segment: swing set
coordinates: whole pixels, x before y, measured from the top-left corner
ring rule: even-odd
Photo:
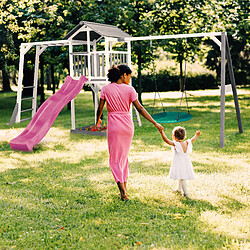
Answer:
[[[177,111],[173,112],[166,111],[163,104],[157,85],[155,65],[154,60],[153,63],[153,70],[154,80],[155,90],[153,107],[152,111],[152,115],[153,119],[159,123],[173,123],[186,121],[191,120],[193,116],[190,114],[190,110],[188,105],[188,101],[186,91],[186,65],[187,61],[185,56],[184,70],[183,87],[183,88],[179,106],[177,107]],[[156,102],[157,94],[160,100],[163,112],[158,113],[154,114],[154,111]],[[185,99],[187,112],[180,112],[183,99]],[[187,41],[185,38],[185,52],[187,55]],[[152,52],[152,40],[150,40],[150,45]]]
[[[229,44],[226,32],[212,32],[210,33],[198,33],[188,34],[166,35],[152,36],[136,37],[132,37],[124,38],[124,41],[136,41],[143,40],[141,41],[149,40],[172,39],[178,39],[200,37],[200,38],[204,37],[208,37],[212,39],[219,47],[221,51],[221,71],[220,78],[221,82],[220,93],[220,147],[224,147],[225,135],[225,102],[226,80],[226,65],[229,73],[230,85],[231,85],[233,94],[235,107],[237,118],[238,123],[239,133],[243,133],[243,129],[242,124],[238,100],[235,80],[230,52]],[[179,122],[181,118],[179,111]],[[184,90],[183,95],[187,96]],[[157,116],[164,116],[164,111],[163,114]],[[216,37],[220,37],[220,41],[218,38]]]
[[[83,21],[81,21],[76,27],[69,32],[62,40],[50,41],[42,41],[26,43],[21,44],[19,67],[18,83],[17,100],[9,124],[17,123],[28,120],[33,119],[37,113],[37,95],[39,72],[39,58],[46,49],[51,46],[69,46],[69,74],[71,78],[65,80],[66,85],[72,82],[71,91],[67,94],[71,101],[71,133],[83,132],[75,127],[75,108],[74,99],[77,88],[86,81],[95,93],[95,123],[98,99],[98,92],[103,84],[109,83],[106,73],[112,64],[126,64],[131,68],[131,44],[133,41],[146,40],[175,39],[184,39],[198,37],[209,37],[220,47],[221,53],[221,59],[220,118],[220,147],[224,147],[225,133],[225,115],[226,65],[228,69],[234,100],[239,130],[239,133],[243,133],[241,118],[233,69],[228,41],[226,32],[198,33],[188,34],[166,35],[153,36],[133,37],[121,30],[115,26]],[[185,61],[184,88],[177,112],[166,112],[163,105],[163,112],[153,115],[156,120],[161,123],[168,122],[178,122],[188,120],[193,117],[189,112],[185,85],[186,71],[186,58]],[[34,71],[34,80],[31,86],[23,86],[23,79],[24,59],[25,55],[32,47],[36,47]],[[46,114],[42,113],[46,118],[46,126],[51,126],[50,119],[52,111],[57,115],[59,110],[56,105],[52,105],[53,110],[48,109]],[[22,92],[24,88],[33,88],[33,96],[22,98]],[[31,107],[27,109],[22,109],[22,101],[30,100]],[[181,112],[180,109],[184,98],[186,100],[187,112]],[[123,51],[118,50],[113,46],[117,43],[122,43],[124,47]],[[160,96],[157,87],[156,78],[155,80],[155,94],[154,105],[155,107],[156,95]],[[21,119],[22,114],[31,112],[31,117]],[[104,42],[104,50],[99,50],[97,44]],[[141,121],[138,113],[136,110],[137,123],[141,126]],[[72,49],[80,46],[84,50],[80,52]],[[28,130],[33,135],[38,134],[37,130],[33,134],[32,130]],[[52,95],[52,101],[56,98]],[[35,130],[38,126],[34,126]],[[38,125],[40,121],[38,118]],[[84,127],[85,130],[89,128]]]

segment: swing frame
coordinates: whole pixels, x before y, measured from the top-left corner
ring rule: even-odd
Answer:
[[[177,116],[176,120],[178,123],[179,119],[179,115],[182,102],[183,97],[185,94],[185,97],[187,109],[188,114],[190,114],[187,97],[186,92],[186,85],[185,87],[186,81],[186,63],[187,61],[185,56],[184,73],[184,80],[183,89],[180,101],[180,103],[178,107]],[[157,93],[158,94],[161,104],[163,111],[163,113],[168,113],[165,110],[164,105],[163,105],[161,97],[157,87],[156,79],[156,75],[154,59],[153,61],[153,71],[154,77],[155,91],[153,107],[152,115],[153,117],[154,112],[156,97]],[[187,53],[187,39],[185,39],[185,53]],[[152,54],[153,54],[152,44],[152,40],[150,40],[150,46]]]
[[[140,41],[151,40],[174,39],[185,38],[204,37],[208,37],[212,39],[220,48],[221,52],[221,77],[220,100],[220,147],[224,148],[225,142],[225,93],[226,71],[226,59],[229,72],[230,83],[231,83],[234,100],[239,131],[239,133],[243,133],[243,129],[242,124],[238,100],[235,79],[233,69],[228,40],[226,32],[211,32],[209,33],[200,33],[186,34],[168,35],[150,36],[136,37],[132,37],[124,38],[125,41]],[[221,37],[221,42],[217,37]]]

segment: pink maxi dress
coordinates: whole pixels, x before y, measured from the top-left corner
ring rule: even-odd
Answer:
[[[127,182],[127,179],[129,172],[128,156],[134,132],[134,125],[129,111],[132,102],[134,102],[137,98],[137,94],[135,90],[132,86],[124,84],[110,83],[102,87],[100,98],[106,101],[106,105],[108,112],[108,116],[107,137],[109,152],[109,162],[111,170],[116,182],[122,183]]]

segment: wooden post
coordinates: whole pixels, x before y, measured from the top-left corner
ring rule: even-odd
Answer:
[[[69,66],[70,72],[69,72],[71,77],[73,78],[74,76],[73,59],[73,47],[71,39],[69,42]],[[71,102],[71,129],[74,130],[75,130],[75,108],[74,99],[72,99]]]
[[[34,98],[32,102],[32,116],[33,118],[36,112],[37,106],[37,89],[38,81],[39,67],[39,63],[40,49],[41,47],[37,45],[36,48],[35,62],[34,79],[33,88],[34,86],[33,91],[33,98]]]
[[[109,73],[108,72],[109,67],[110,69],[109,65],[110,63],[109,58],[110,60],[109,56],[112,54],[109,52],[109,42],[107,37],[105,37],[105,74]],[[108,81],[106,78],[106,83],[108,83]]]
[[[225,44],[226,38],[225,40],[226,35],[225,32],[222,32],[221,35],[221,92],[220,113],[220,147],[224,148],[225,130],[225,84],[226,70],[225,72],[226,66],[225,68],[226,62],[226,48]]]
[[[235,106],[237,118],[238,123],[239,133],[243,133],[243,129],[241,119],[240,111],[237,94],[235,79],[233,69],[231,57],[230,52],[229,44],[227,36],[226,37],[226,54],[228,67],[230,80],[232,88],[234,99]]]
[[[32,46],[33,45],[27,45],[21,44],[20,57],[19,62],[19,66],[18,83],[17,101],[17,114],[15,120],[16,123],[19,123],[21,119],[21,107],[22,89],[23,78],[24,62],[24,58],[25,54],[29,51]]]

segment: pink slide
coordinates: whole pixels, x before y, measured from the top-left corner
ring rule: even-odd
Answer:
[[[35,145],[41,141],[51,127],[58,115],[65,105],[78,95],[86,81],[89,80],[85,76],[81,76],[79,80],[74,80],[71,76],[67,76],[64,83],[60,89],[53,95],[46,100],[40,107],[24,131],[18,136],[10,141],[10,147],[15,150],[26,151],[31,151]]]

